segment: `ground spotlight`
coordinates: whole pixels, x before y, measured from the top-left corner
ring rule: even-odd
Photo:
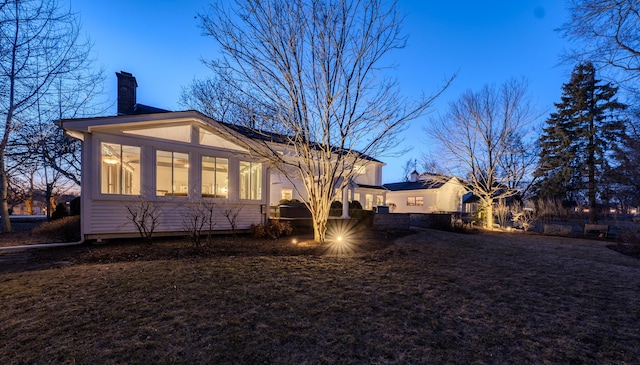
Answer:
[[[337,219],[328,221],[327,233],[327,237],[330,244],[328,253],[333,254],[347,254],[354,251],[354,241],[353,224],[350,220],[344,219]]]

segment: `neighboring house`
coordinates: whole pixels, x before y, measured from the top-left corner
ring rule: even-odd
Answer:
[[[358,171],[355,181],[351,182],[343,192],[337,194],[336,201],[359,201],[364,209],[371,210],[378,206],[385,205],[386,197],[386,189],[381,185],[383,163],[373,159],[369,159],[367,164],[360,167],[356,167]],[[289,180],[285,175],[278,171],[272,170],[270,177],[270,205],[276,205],[282,200],[293,200],[291,199],[304,200],[306,197],[306,191],[301,181],[294,179]]]
[[[410,181],[397,183],[383,184],[387,191],[387,203],[393,213],[423,213],[446,212],[464,212],[463,201],[463,197],[468,191],[457,178],[425,173],[420,175],[415,171],[411,174]]]
[[[250,144],[266,135],[249,128],[220,123],[196,111],[172,112],[136,103],[137,80],[129,72],[116,73],[118,80],[118,116],[60,120],[55,123],[69,135],[82,141],[81,229],[84,239],[135,236],[137,231],[129,216],[128,208],[136,208],[144,201],[159,209],[158,225],[154,231],[158,234],[178,234],[188,231],[185,221],[192,206],[204,201],[215,205],[215,230],[227,231],[232,228],[224,212],[237,212],[237,229],[248,229],[251,225],[266,222],[269,205],[276,205],[281,198],[305,198],[295,196],[293,186],[264,160],[249,151]],[[352,200],[360,196],[371,200],[373,206],[380,202],[384,203],[384,189],[380,186],[382,162],[369,158],[361,174],[345,193]],[[288,153],[283,145],[282,153]]]

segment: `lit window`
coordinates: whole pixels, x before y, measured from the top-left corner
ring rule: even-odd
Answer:
[[[281,199],[284,200],[292,200],[292,189],[288,188],[282,188],[281,193]]]
[[[379,206],[384,205],[384,196],[382,195],[377,195],[376,198],[376,206]]]
[[[140,147],[128,146],[117,144],[105,143],[101,143],[101,194],[140,195]]]
[[[156,196],[188,196],[188,191],[189,154],[183,153],[164,151],[156,151]]]
[[[408,197],[407,200],[407,206],[424,206],[424,198],[419,196],[417,197]]]
[[[373,206],[373,194],[365,194],[365,208],[363,209],[370,210],[371,210]]]
[[[260,163],[240,161],[240,199],[261,200],[262,169],[262,164]]]
[[[224,158],[218,158],[214,157],[202,156],[202,197],[228,198],[228,159]]]

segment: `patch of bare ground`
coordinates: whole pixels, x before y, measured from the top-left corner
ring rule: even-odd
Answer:
[[[0,233],[0,247],[6,247],[22,245],[27,245],[43,243],[48,242],[47,238],[35,234],[30,231],[16,231],[18,232],[4,233]]]
[[[191,254],[188,248],[166,241],[147,246],[134,242],[67,248],[72,255],[47,253],[73,262],[69,267],[0,273],[0,363],[421,363],[636,363],[640,357],[640,261],[607,249],[604,242],[534,235],[486,233],[458,234],[429,230],[396,239],[372,233],[348,244],[319,246],[302,240],[295,244],[290,239],[273,241],[238,240],[236,247],[230,241],[218,248]]]

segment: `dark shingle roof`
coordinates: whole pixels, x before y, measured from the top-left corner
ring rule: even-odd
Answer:
[[[285,144],[285,145],[289,143],[289,137],[285,135],[256,129],[244,126],[221,122],[219,123],[232,130],[248,138],[261,141]],[[357,154],[359,158],[375,162],[382,162],[378,160],[355,150],[344,150],[334,147],[332,149],[334,154],[342,152],[345,154],[350,153]],[[320,149],[320,145],[316,143],[312,143],[312,147]]]
[[[171,111],[164,109],[154,107],[142,104],[136,104],[133,111],[132,115],[148,114],[161,113],[166,113],[171,112]]]
[[[403,191],[410,190],[431,189],[435,189],[439,188],[444,185],[445,181],[440,181],[426,180],[428,181],[404,182],[384,184],[383,186],[387,189],[391,191]]]
[[[363,188],[373,189],[380,190],[385,190],[385,187],[383,186],[376,185],[358,184],[358,187]]]

